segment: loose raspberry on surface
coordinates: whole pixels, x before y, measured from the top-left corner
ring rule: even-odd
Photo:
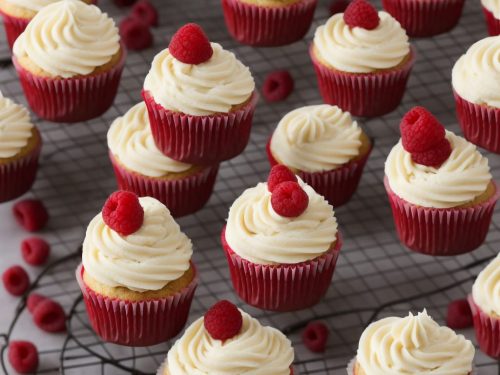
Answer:
[[[20,296],[24,294],[28,289],[30,285],[30,280],[28,275],[24,268],[20,266],[16,265],[10,267],[6,270],[4,272],[2,276],[2,280],[5,288],[10,294],[16,296]]]
[[[43,239],[39,237],[31,237],[22,241],[21,246],[21,250],[22,256],[26,263],[34,266],[38,266],[43,265],[47,261],[50,254],[50,245]]]
[[[28,374],[36,372],[39,362],[39,356],[38,351],[35,345],[28,341],[11,341],[8,347],[8,356],[9,362],[16,372],[23,374]]]
[[[458,299],[460,300],[455,300],[449,303],[447,311],[447,317],[446,322],[448,327],[454,329],[464,329],[473,326],[473,318],[471,309],[469,304],[466,299]]]
[[[102,212],[102,216],[105,223],[113,230],[124,236],[134,233],[142,226],[144,218],[144,210],[140,204],[138,196],[134,193],[126,191],[117,191],[110,195],[110,196],[105,203]]]
[[[17,202],[13,207],[13,213],[17,221],[22,227],[28,231],[33,232],[37,231],[43,228],[47,224],[49,217],[47,210],[44,205],[40,200],[34,199],[27,199]]]
[[[46,332],[53,333],[62,332],[66,330],[66,315],[63,308],[59,303],[48,298],[44,300],[39,302],[37,306],[34,308],[33,315],[33,319],[35,324],[41,329]]]
[[[415,107],[406,113],[401,122],[400,127],[402,142],[404,149],[410,153],[427,151],[437,145],[445,136],[445,130],[442,124],[426,109],[422,107]]]
[[[306,193],[297,182],[287,181],[275,187],[272,193],[271,200],[271,204],[275,212],[281,216],[291,218],[300,216],[307,208],[309,201],[308,195]]]
[[[180,28],[173,36],[168,47],[170,53],[178,60],[187,64],[200,64],[209,60],[213,56],[213,51],[210,42],[203,29],[198,25],[193,23],[189,23]]]
[[[267,102],[277,102],[285,100],[292,92],[294,88],[294,82],[293,78],[289,72],[285,70],[281,70],[270,73],[266,77],[262,89],[262,93]]]
[[[267,186],[269,191],[272,192],[280,183],[288,181],[297,182],[297,178],[293,172],[287,167],[283,165],[278,165],[273,166],[270,172],[267,181]]]
[[[146,22],[150,26],[154,27],[158,25],[158,12],[155,6],[151,4],[151,2],[147,0],[140,0],[132,7],[132,14],[138,18]]]
[[[153,42],[153,36],[147,22],[135,16],[131,17],[129,16],[121,21],[119,25],[119,29],[120,35],[124,43],[128,49],[138,51],[146,49],[152,46]]]
[[[411,153],[412,159],[415,163],[431,167],[437,168],[443,164],[447,159],[450,155],[452,151],[450,143],[445,137],[439,144],[429,150],[419,153]]]
[[[378,27],[380,20],[378,13],[376,9],[372,4],[365,0],[353,0],[348,6],[345,11],[343,17],[344,21],[348,26],[352,28],[357,27],[363,28],[368,30],[372,30]]]
[[[339,13],[343,13],[346,9],[350,3],[350,1],[348,0],[334,0],[329,4],[329,9],[330,15],[334,15]]]
[[[37,293],[30,293],[27,299],[26,304],[28,311],[33,314],[36,308],[41,302],[46,300],[48,298],[44,296]]]
[[[302,334],[302,340],[305,346],[311,351],[316,353],[320,353],[326,351],[326,346],[330,332],[328,327],[324,323],[316,321],[308,323]]]
[[[243,323],[242,318],[242,314],[234,304],[226,300],[221,300],[212,306],[204,315],[204,327],[213,339],[221,340],[223,341],[231,338],[237,335],[240,331]]]

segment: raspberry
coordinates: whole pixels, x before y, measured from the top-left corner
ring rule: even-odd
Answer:
[[[325,350],[329,335],[329,328],[323,323],[316,321],[308,323],[302,334],[302,340],[305,346],[311,351],[317,353],[324,352]]]
[[[102,211],[102,216],[105,223],[113,230],[124,236],[129,235],[137,231],[142,225],[144,218],[144,211],[140,203],[137,195],[131,192],[125,191],[117,191],[110,195],[105,204]]]
[[[273,72],[267,75],[264,82],[262,90],[263,95],[267,102],[278,102],[286,99],[290,95],[294,88],[294,82],[293,78],[289,72],[284,70]]]
[[[30,282],[29,277],[26,271],[20,266],[16,265],[11,267],[4,271],[2,278],[4,285],[5,289],[11,294],[15,296],[19,296],[23,295],[30,286]]]
[[[308,195],[306,193],[297,182],[286,181],[274,188],[271,198],[271,204],[275,212],[281,216],[290,218],[300,216],[307,208],[309,201]]]
[[[171,54],[178,60],[187,64],[200,64],[209,60],[212,56],[213,50],[209,40],[202,28],[198,25],[193,23],[189,23],[180,28],[173,36],[168,47]]]
[[[29,312],[33,314],[36,308],[41,302],[46,300],[48,298],[44,296],[36,293],[31,293],[28,297],[26,303],[27,308]]]
[[[22,256],[26,263],[34,266],[38,266],[44,264],[47,260],[49,256],[50,252],[50,246],[44,239],[37,237],[31,237],[22,241],[21,246],[21,250]]]
[[[226,300],[221,300],[211,307],[204,315],[204,326],[212,338],[223,341],[232,338],[240,332],[243,323],[241,313],[235,305]]]
[[[419,153],[412,153],[411,155],[412,159],[415,163],[431,167],[437,168],[448,159],[452,151],[451,146],[448,140],[445,137],[440,143],[433,148],[429,150]]]
[[[407,112],[400,123],[400,127],[402,142],[404,149],[410,153],[427,151],[437,145],[445,136],[445,129],[433,115],[423,107],[415,107],[408,112]]]
[[[47,332],[51,333],[62,332],[66,330],[66,316],[62,306],[58,303],[50,299],[46,298],[46,299],[38,303],[33,312],[33,319],[36,325],[41,329]]]
[[[113,0],[114,4],[120,7],[124,7],[129,6],[135,3],[137,1],[135,0]]]
[[[344,13],[343,17],[344,21],[350,28],[359,27],[369,30],[372,30],[378,27],[380,20],[378,13],[376,9],[372,4],[365,0],[353,0],[348,6]]]
[[[143,20],[136,17],[128,17],[123,19],[120,23],[119,27],[119,31],[122,39],[128,49],[137,51],[149,48],[153,43],[153,36],[151,32],[148,24]]]
[[[156,8],[147,0],[140,0],[132,7],[132,14],[138,18],[146,22],[149,26],[153,26],[153,27],[158,25],[158,12]]]
[[[350,3],[350,1],[348,0],[334,0],[330,3],[329,7],[329,11],[332,16],[336,14],[344,12]]]
[[[472,312],[469,304],[466,299],[459,299],[461,300],[456,300],[449,303],[447,313],[447,318],[446,322],[448,327],[454,329],[463,329],[473,326],[473,321]]]
[[[44,205],[41,201],[34,199],[28,199],[17,202],[13,207],[13,213],[17,221],[22,227],[28,231],[32,232],[37,231],[41,229],[45,226],[48,221],[49,217],[48,213]]]
[[[15,371],[21,374],[26,374],[35,373],[38,367],[39,362],[39,358],[38,351],[35,345],[28,341],[11,341],[8,347],[8,358],[11,365]]]
[[[297,182],[297,179],[294,173],[287,167],[283,165],[275,165],[271,170],[268,177],[267,184],[268,190],[273,193],[274,188],[281,183],[287,181]]]

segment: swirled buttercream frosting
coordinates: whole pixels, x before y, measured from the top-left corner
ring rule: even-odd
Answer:
[[[472,288],[473,298],[476,304],[486,313],[493,316],[500,316],[500,252],[478,276]]]
[[[0,92],[0,158],[9,158],[15,156],[24,147],[28,144],[28,142],[32,135],[33,124],[31,122],[29,113],[26,108],[21,105],[17,104],[10,99],[5,97]]]
[[[16,6],[24,8],[34,12],[38,12],[39,11],[44,7],[61,0],[5,0],[6,2]],[[79,1],[83,1],[85,0],[81,0]]]

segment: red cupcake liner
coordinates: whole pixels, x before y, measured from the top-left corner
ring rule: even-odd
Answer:
[[[125,168],[117,162],[110,151],[109,156],[112,163],[118,185],[121,190],[126,190],[131,191],[140,196],[150,196],[157,199],[167,206],[174,217],[178,217],[190,214],[199,210],[204,206],[211,196],[218,171],[219,165],[205,167],[195,174],[191,175],[175,180],[162,180],[153,178],[136,173]]]
[[[342,239],[339,231],[335,246],[322,256],[312,260],[296,264],[268,265],[255,264],[241,257],[232,250],[225,239],[225,226],[221,234],[221,241],[228,263],[234,289],[241,299],[248,304],[261,309],[282,312],[298,310],[310,307],[318,303],[326,293],[330,285],[342,244]]]
[[[298,176],[305,182],[312,187],[319,194],[326,198],[329,203],[334,207],[338,207],[348,202],[357,189],[360,180],[366,163],[370,155],[373,148],[373,140],[369,151],[359,159],[349,162],[336,169],[327,171],[317,172],[311,172],[299,171]],[[266,150],[269,162],[272,167],[280,163],[273,157],[270,147],[271,137],[266,146]]]
[[[261,6],[244,2],[240,0],[222,0],[222,5],[227,28],[232,37],[239,42],[254,46],[277,46],[290,44],[303,38],[308,31],[311,25],[318,0],[302,0],[294,4],[286,6],[271,7]]]
[[[155,345],[166,341],[179,334],[185,326],[197,285],[197,277],[195,268],[195,276],[192,282],[182,290],[174,295],[165,298],[152,300],[135,302],[110,298],[99,294],[90,289],[83,281],[84,267],[80,264],[76,271],[76,277],[81,290],[90,322],[94,330],[104,341],[122,345],[138,347]]]
[[[383,0],[382,3],[385,10],[398,20],[409,36],[416,37],[427,37],[432,36],[446,32],[454,28],[457,24],[461,16],[465,0]]]
[[[39,132],[35,127],[36,133],[40,143],[29,153],[21,158],[12,161],[5,164],[0,164],[0,203],[14,199],[26,193],[32,186],[36,178],[38,167],[38,163],[41,150],[42,142]]]
[[[312,45],[309,51],[317,77],[320,93],[325,103],[335,105],[355,116],[372,117],[379,116],[390,112],[396,108],[400,103],[403,97],[408,79],[415,61],[415,53],[412,47],[410,59],[400,68],[376,73],[358,74],[341,72],[330,68],[321,63],[316,57]]]
[[[212,165],[232,158],[243,152],[249,140],[253,116],[258,97],[257,93],[253,94],[248,104],[236,111],[225,114],[219,114],[208,116],[194,116],[168,110],[156,103],[152,95],[147,91],[143,90],[142,95],[147,106],[152,133],[157,146],[162,153],[175,160],[196,165]]]
[[[489,35],[492,36],[500,35],[500,19],[497,19],[492,12],[483,6],[484,7],[482,7],[486,22]]]
[[[65,122],[70,123],[84,121],[100,116],[110,108],[114,101],[118,88],[126,57],[126,50],[122,45],[122,56],[118,64],[109,71],[89,76],[73,78],[49,78],[36,76],[22,67],[13,56],[13,62],[19,76],[24,93],[31,108],[40,118],[55,122]]]
[[[347,375],[359,375],[355,370],[356,365],[357,357],[355,357],[348,363],[347,370]],[[476,368],[473,363],[472,366],[472,371],[467,375],[477,375],[477,371]]]
[[[500,153],[500,109],[472,103],[464,99],[454,92],[457,116],[464,135],[467,140],[494,153]]]
[[[21,18],[12,16],[4,12],[0,11],[0,15],[2,16],[5,30],[8,44],[11,50],[15,41],[18,37],[25,29],[31,19]]]
[[[486,238],[499,192],[495,183],[495,193],[490,199],[473,207],[441,209],[417,206],[402,199],[393,192],[389,185],[387,177],[384,177],[384,183],[392,209],[395,225],[401,242],[410,249],[417,252],[435,256],[451,256],[466,253],[474,250],[480,246]]]
[[[159,368],[156,373],[156,375],[170,375],[165,372],[165,371],[168,364],[168,358],[165,359],[165,360]],[[294,367],[292,365],[290,368],[290,375],[298,375],[298,371],[294,371]]]
[[[477,340],[481,350],[489,356],[500,360],[500,318],[496,318],[485,313],[475,302],[471,294],[468,297],[469,304],[472,310],[474,326]]]

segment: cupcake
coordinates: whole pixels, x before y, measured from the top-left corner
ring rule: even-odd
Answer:
[[[487,234],[498,195],[496,184],[492,179],[487,158],[481,155],[473,144],[445,129],[428,111],[421,107],[415,107],[404,116],[400,126],[402,139],[391,151],[385,163],[385,186],[392,209],[397,231],[402,243],[412,250],[429,255],[454,255],[472,251],[483,243]]]
[[[451,30],[457,25],[462,13],[465,0],[382,0],[383,8],[402,24],[401,25],[411,37],[428,37],[444,33]]]
[[[414,61],[414,53],[411,48],[406,33],[397,20],[385,12],[377,12],[375,8],[365,0],[354,0],[343,14],[336,14],[316,30],[313,42],[309,50],[316,72],[320,92],[325,103],[336,105],[356,116],[370,117],[383,115],[395,109],[401,102]]]
[[[0,14],[3,18],[6,35],[9,46],[11,49],[16,39],[25,29],[30,20],[44,7],[60,0],[0,0]],[[93,0],[80,0],[90,4],[95,3]]]
[[[29,113],[24,106],[15,103],[8,98],[5,98],[0,91],[0,203],[14,199],[22,195],[30,189],[35,180],[38,167],[38,161],[42,144],[42,140],[39,131],[31,122]]]
[[[239,42],[250,45],[257,46],[277,46],[290,44],[303,38],[309,29],[313,19],[315,9],[318,1],[316,0],[222,0],[223,11],[227,28],[232,37]]]
[[[482,351],[493,358],[500,359],[500,252],[487,267],[481,271],[473,285],[472,294],[469,298],[469,302],[472,311],[477,340]]]
[[[168,48],[156,55],[151,68],[145,80],[142,94],[148,110],[153,136],[160,151],[174,160],[197,165],[211,165],[233,158],[242,152],[248,143],[254,111],[257,99],[254,80],[248,68],[239,61],[233,53],[225,50],[218,43],[210,43],[201,28],[194,24],[186,24],[173,37]]]
[[[13,62],[17,70],[24,93],[31,108],[40,117],[46,120],[57,122],[76,122],[88,120],[101,115],[112,105],[117,91],[125,59],[125,50],[121,47],[118,30],[113,20],[94,5],[88,5],[79,0],[63,0],[46,6],[38,12],[15,42],[13,48]]]
[[[228,301],[222,299],[208,310],[205,315],[194,322],[176,342],[170,350],[164,363],[158,371],[157,375],[187,375],[236,374],[243,375],[248,374],[289,375],[293,374],[292,363],[294,359],[294,351],[290,342],[283,333],[274,328],[262,325],[255,319]]]
[[[356,357],[348,367],[348,375],[422,375],[427,374],[468,375],[473,374],[473,362],[475,350],[471,342],[462,335],[458,335],[448,327],[440,326],[424,311],[415,316],[410,313],[406,318],[394,317],[384,318],[369,325],[363,333],[360,339]]]
[[[372,149],[372,142],[352,118],[348,112],[344,112],[338,107],[324,104],[302,107],[289,112],[279,123],[270,140],[267,148],[268,158],[271,166],[279,164],[284,165],[290,169],[318,193],[326,198],[330,204],[336,207],[345,203],[351,198],[357,187],[365,164]]]
[[[265,310],[288,311],[303,309],[316,304],[326,293],[330,285],[341,246],[341,238],[332,206],[310,186],[295,176],[292,171],[282,166],[275,166],[271,171],[267,183],[260,183],[255,187],[247,189],[231,206],[226,225],[221,234],[222,245],[228,261],[232,282],[236,292],[242,300],[251,305]]]
[[[500,52],[500,36],[484,38],[472,45],[465,54],[459,58],[453,68],[452,75],[452,82],[455,99],[458,120],[466,138],[473,143],[495,153],[500,153],[500,66],[498,59]]]
[[[481,0],[482,7],[485,18],[487,25],[488,33],[493,36],[500,34],[500,2],[497,0]]]
[[[138,198],[133,192],[119,191],[112,194],[106,202],[101,213],[94,217],[88,226],[83,246],[82,264],[77,270],[77,279],[81,289],[91,325],[97,334],[105,341],[128,346],[148,346],[163,342],[177,335],[183,328],[186,322],[197,283],[196,270],[191,260],[192,252],[192,243],[172,217],[167,207],[157,200],[150,197]]]
[[[122,117],[117,118],[110,127],[107,137],[110,157],[115,173],[119,189],[131,191],[140,196],[150,196],[157,199],[167,206],[174,217],[186,215],[197,211],[202,208],[211,196],[218,170],[218,165],[210,166],[196,166],[176,161],[162,154],[155,145],[149,124],[149,120],[145,104],[141,102],[133,107]]]

